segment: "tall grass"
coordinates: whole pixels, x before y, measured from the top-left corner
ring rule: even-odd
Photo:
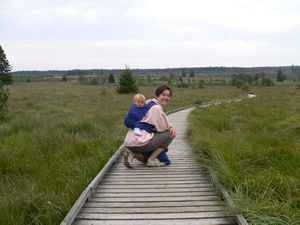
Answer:
[[[0,167],[1,179],[0,224],[58,224],[80,194],[95,175],[105,164],[112,154],[123,142],[123,137],[126,131],[120,122],[114,125],[114,121],[121,121],[124,116],[124,111],[120,110],[117,106],[129,101],[126,100],[110,104],[111,97],[99,95],[99,91],[90,87],[63,85],[55,85],[51,84],[17,84],[11,87],[12,97],[10,103],[11,109],[15,115],[9,123],[0,125],[1,135]]]
[[[123,142],[128,129],[123,124],[123,119],[135,94],[125,95],[116,94],[115,87],[105,86],[81,85],[66,82],[58,83],[31,83],[16,83],[10,86],[11,95],[9,102],[13,119],[5,123],[0,124],[0,220],[0,224],[59,224],[77,199],[83,190],[92,180]],[[163,110],[168,111],[198,102],[213,101],[244,96],[242,92],[234,87],[206,87],[202,89],[175,89],[169,105]],[[140,92],[148,98],[153,98],[155,87],[140,87]]]
[[[300,92],[293,87],[275,87],[271,88],[256,89],[257,98],[205,108],[198,109],[192,112],[189,118],[190,124],[187,132],[191,144],[201,165],[215,172],[237,204],[233,212],[242,213],[251,224],[299,224],[300,218],[300,144]]]

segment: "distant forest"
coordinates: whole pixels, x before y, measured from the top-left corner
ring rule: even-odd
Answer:
[[[136,74],[159,73],[168,73],[166,72],[180,73],[184,70],[188,73],[192,68],[195,73],[219,72],[222,73],[232,73],[253,72],[276,71],[280,69],[283,71],[287,71],[290,70],[294,72],[300,70],[297,66],[291,65],[293,66],[259,67],[186,67],[176,68],[154,69],[133,69],[133,73]],[[106,75],[110,73],[117,74],[121,73],[124,69],[84,69],[86,70],[78,69],[72,70],[53,70],[41,71],[37,70],[29,71],[16,71],[11,73],[15,76],[34,75],[64,75],[68,76],[89,75],[102,75],[106,74]]]

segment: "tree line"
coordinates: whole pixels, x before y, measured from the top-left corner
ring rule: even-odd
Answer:
[[[292,65],[290,66],[264,67],[190,67],[192,68],[184,67],[175,68],[153,69],[134,69],[134,73],[138,74],[157,73],[163,73],[174,72],[180,73],[184,70],[185,72],[190,74],[192,70],[194,73],[215,72],[241,73],[245,72],[278,71],[279,69],[286,70],[291,70],[292,72],[296,72],[300,71],[300,67]],[[95,74],[101,75],[113,73],[114,74],[119,74],[124,70],[122,69],[74,69],[72,70],[52,70],[42,71],[38,70],[28,71],[16,71],[11,73],[15,76],[26,75],[45,75],[52,74],[72,76],[73,75],[97,75]]]

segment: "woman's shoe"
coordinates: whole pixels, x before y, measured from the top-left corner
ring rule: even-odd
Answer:
[[[147,162],[147,166],[150,167],[161,167],[167,165],[165,163],[158,160],[159,159],[153,160],[155,161],[150,160],[150,157]]]
[[[134,168],[133,164],[132,166],[133,159],[133,155],[131,151],[127,149],[124,151],[124,165],[128,168]]]

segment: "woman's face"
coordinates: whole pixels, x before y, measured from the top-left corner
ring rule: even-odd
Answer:
[[[163,106],[167,105],[170,99],[170,91],[166,89],[166,90],[159,95],[160,96],[156,96],[156,100]]]

